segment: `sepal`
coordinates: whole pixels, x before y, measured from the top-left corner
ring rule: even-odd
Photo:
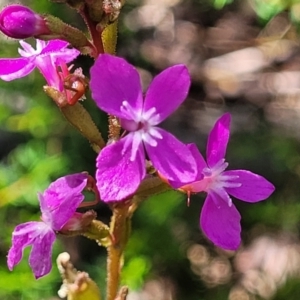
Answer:
[[[102,246],[107,247],[111,245],[112,241],[112,237],[110,233],[110,230],[108,226],[102,222],[98,220],[93,220],[86,229],[86,231],[81,234],[90,239],[96,240],[97,243]]]
[[[79,235],[87,231],[92,222],[96,219],[97,213],[91,210],[84,213],[80,213],[76,212],[74,214],[63,227],[59,232],[60,233],[64,235],[74,236],[75,235]]]

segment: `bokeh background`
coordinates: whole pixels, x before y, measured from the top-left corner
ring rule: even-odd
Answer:
[[[146,88],[154,75],[170,65],[181,63],[188,65],[193,81],[189,96],[181,108],[162,125],[185,142],[196,142],[204,155],[208,133],[216,120],[224,111],[232,114],[231,136],[227,154],[230,169],[247,169],[264,176],[276,185],[276,192],[267,200],[254,205],[234,200],[242,216],[242,245],[237,252],[224,251],[215,247],[204,237],[199,228],[199,214],[205,198],[204,194],[192,195],[190,207],[187,208],[185,196],[176,192],[160,195],[147,200],[134,215],[132,236],[126,252],[122,280],[131,290],[128,300],[213,300],[299,299],[300,293],[300,139],[300,0],[127,0],[119,20],[118,55],[122,56],[138,67]],[[57,292],[61,283],[56,267],[47,277],[35,281],[27,262],[28,248],[22,262],[10,273],[6,266],[6,256],[11,240],[11,233],[17,224],[39,219],[37,192],[41,192],[57,177],[74,172],[88,171],[94,175],[96,156],[85,139],[68,124],[52,101],[43,93],[42,86],[46,83],[37,70],[28,77],[8,83],[0,80],[0,300],[58,299]],[[105,251],[85,238],[62,238],[55,244],[53,263],[59,252],[68,251],[76,267],[89,272],[90,276],[103,287],[105,282]],[[77,27],[84,29],[84,24],[76,13],[64,5],[44,1],[21,1],[41,13],[48,12]],[[0,57],[17,57],[18,42],[0,35]],[[91,113],[99,127],[105,130],[107,117],[96,108],[88,94],[84,105]],[[99,219],[109,222],[110,211],[103,203],[96,207]],[[74,64],[83,66],[86,76],[93,60],[82,56]],[[0,7],[17,2],[0,0]]]

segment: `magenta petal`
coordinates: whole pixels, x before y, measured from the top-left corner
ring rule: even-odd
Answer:
[[[230,121],[231,117],[229,113],[226,113],[218,119],[214,126],[209,135],[207,146],[207,162],[209,167],[211,168],[215,166],[219,161],[225,157],[228,142],[230,134]]]
[[[240,215],[234,205],[230,206],[222,199],[217,195],[213,193],[209,193],[206,199],[201,212],[200,219],[200,226],[207,237],[217,246],[227,250],[236,250],[239,246],[241,241],[240,234],[241,230],[240,221]]]
[[[31,252],[29,261],[34,273],[36,278],[40,277],[50,272],[51,266],[51,255],[52,245],[55,239],[55,235],[49,226],[42,222],[26,222],[28,223],[21,224],[16,227],[13,233],[12,240],[12,246],[8,252],[7,261],[8,268],[11,270],[19,263],[22,258],[24,248],[29,245],[33,246]]]
[[[35,67],[35,65],[31,59],[27,58],[17,58],[13,59],[0,59],[0,77],[2,80],[9,81],[23,77],[27,75],[33,71]]]
[[[242,185],[239,187],[225,187],[226,191],[231,195],[238,199],[248,202],[257,202],[263,200],[267,198],[272,194],[275,189],[272,183],[271,183],[263,177],[261,176],[246,170],[233,170],[229,171],[226,171],[222,174],[225,176],[232,176],[236,179],[229,180],[228,183],[238,183]]]
[[[148,145],[150,144],[145,143],[145,147],[149,157],[154,166],[158,171],[164,177],[170,181],[177,182],[181,182],[183,186],[183,184],[188,183],[194,181],[197,175],[197,166],[194,158],[192,154],[186,145],[182,143],[178,140],[172,135],[164,130],[156,127],[155,129],[159,132],[162,137],[161,139],[156,139],[157,144],[155,147]]]
[[[191,80],[188,70],[185,65],[176,65],[168,68],[155,77],[150,85],[148,90],[146,94],[144,106],[144,111],[147,111],[154,107],[159,117],[157,124],[161,122],[178,108],[181,103],[185,100],[188,94],[189,89]]]
[[[91,74],[90,87],[92,93],[92,97],[95,101],[99,108],[106,112],[119,117],[125,118],[124,114],[121,110],[121,108],[123,101],[127,101],[133,110],[141,112],[143,104],[141,84],[139,75],[136,69],[131,65],[121,58],[106,54],[101,54],[91,69],[90,74]]]
[[[20,55],[25,57],[29,57],[35,59],[37,67],[42,68],[43,62],[47,59],[53,63],[57,66],[63,62],[68,63],[75,59],[81,52],[76,49],[72,48],[68,48],[69,43],[61,40],[51,40],[47,42],[40,40],[36,40],[36,50],[29,44],[23,41],[19,41],[24,50],[20,49],[19,50]]]
[[[55,40],[48,42],[37,40],[37,48],[36,50],[29,44],[21,40],[20,43],[23,48],[18,50],[22,58],[6,59],[0,59],[0,78],[3,80],[8,81],[23,77],[27,75],[33,71],[35,67],[38,67],[41,72],[47,80],[48,85],[52,86],[60,90],[61,80],[58,75],[56,67],[63,62],[68,63],[77,57],[81,53],[77,50],[67,48],[68,43],[60,40]]]
[[[57,65],[53,59],[50,55],[45,55],[47,56],[40,56],[36,57],[35,64],[46,80],[47,81],[47,85],[52,87],[60,91],[63,91],[63,84],[61,78],[58,73],[57,70]]]
[[[24,248],[28,245],[32,244],[34,239],[33,237],[30,237],[36,230],[41,223],[42,225],[42,222],[26,222],[28,223],[21,224],[17,226],[16,227],[13,233],[12,238],[12,246],[9,251],[8,253],[7,260],[8,267],[11,271],[15,265],[19,263],[22,258]]]
[[[73,61],[80,53],[77,49],[71,48],[65,48],[58,50],[55,52],[51,52],[45,55],[40,54],[42,55],[38,56],[42,59],[47,55],[51,56],[52,59],[55,66],[59,66],[62,63],[68,63]]]
[[[62,203],[58,200],[53,198],[48,197],[48,195],[55,194],[59,196],[59,198],[67,198],[74,195],[75,194],[80,194],[83,190],[85,187],[87,183],[88,175],[85,173],[74,173],[76,174],[67,175],[62,177],[51,183],[47,189],[45,191],[43,195],[45,197],[47,197],[44,204],[47,205],[47,209],[51,207],[51,210],[55,209],[56,206],[61,204]]]
[[[55,52],[59,52],[65,49],[66,49],[69,44],[68,42],[61,40],[51,40],[45,44],[47,45],[42,49],[41,54],[47,54]],[[79,52],[78,49],[77,51]]]
[[[82,192],[86,186],[87,182],[88,174],[78,173],[76,174],[68,175],[60,178],[52,183],[44,192],[43,195],[39,195],[43,221],[51,226],[55,230],[59,231],[72,216],[80,204],[84,199]]]
[[[41,238],[36,238],[32,246],[32,248],[29,259],[29,264],[32,269],[36,279],[37,279],[47,274],[51,271],[52,265],[52,260],[51,260],[53,244],[55,240],[56,237],[54,232],[53,231],[49,231]]]
[[[189,183],[188,184],[184,184],[184,186],[182,182],[169,181],[169,183],[172,187],[176,189],[184,187],[184,188],[192,192],[199,192],[198,189],[198,183],[202,178],[203,180],[203,175],[202,173],[203,169],[207,167],[207,165],[202,155],[199,151],[196,145],[192,143],[193,144],[187,144],[187,146],[195,160],[197,168],[197,174],[196,178]]]
[[[101,199],[106,202],[122,200],[131,195],[135,192],[143,178],[145,177],[145,155],[142,146],[137,150],[136,159],[133,161],[130,160],[131,155],[131,145],[128,140],[132,138],[131,133],[124,138],[104,148],[98,156],[96,165],[97,167],[96,177],[98,190],[99,190]],[[126,147],[123,147],[128,144],[130,146]]]
[[[187,144],[188,149],[190,150],[195,160],[197,166],[198,174],[197,178],[195,179],[198,180],[200,179],[204,176],[201,174],[204,168],[207,168],[207,164],[206,164],[205,160],[200,152],[197,147],[196,144],[192,143],[191,144]]]

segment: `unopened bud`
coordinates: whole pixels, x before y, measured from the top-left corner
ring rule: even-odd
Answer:
[[[0,30],[6,35],[12,38],[21,39],[39,35],[44,34],[48,34],[49,31],[44,20],[41,15],[37,14],[26,6],[18,5],[9,5],[3,9],[0,13]]]
[[[92,45],[83,32],[65,23],[56,17],[46,14],[41,15],[36,13],[27,7],[20,5],[9,5],[0,12],[0,30],[7,36],[18,39],[33,37],[46,41],[54,39],[60,39],[69,42],[73,47],[78,49],[84,54],[88,54],[95,57],[95,47]]]

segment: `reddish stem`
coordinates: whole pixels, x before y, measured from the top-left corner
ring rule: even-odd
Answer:
[[[98,25],[93,21],[92,21],[88,14],[87,9],[85,6],[84,9],[80,11],[80,13],[88,28],[94,45],[97,50],[97,53],[95,54],[95,58],[99,56],[99,54],[104,53],[104,49],[103,44],[101,37],[101,32],[100,32],[96,29],[96,25]]]

